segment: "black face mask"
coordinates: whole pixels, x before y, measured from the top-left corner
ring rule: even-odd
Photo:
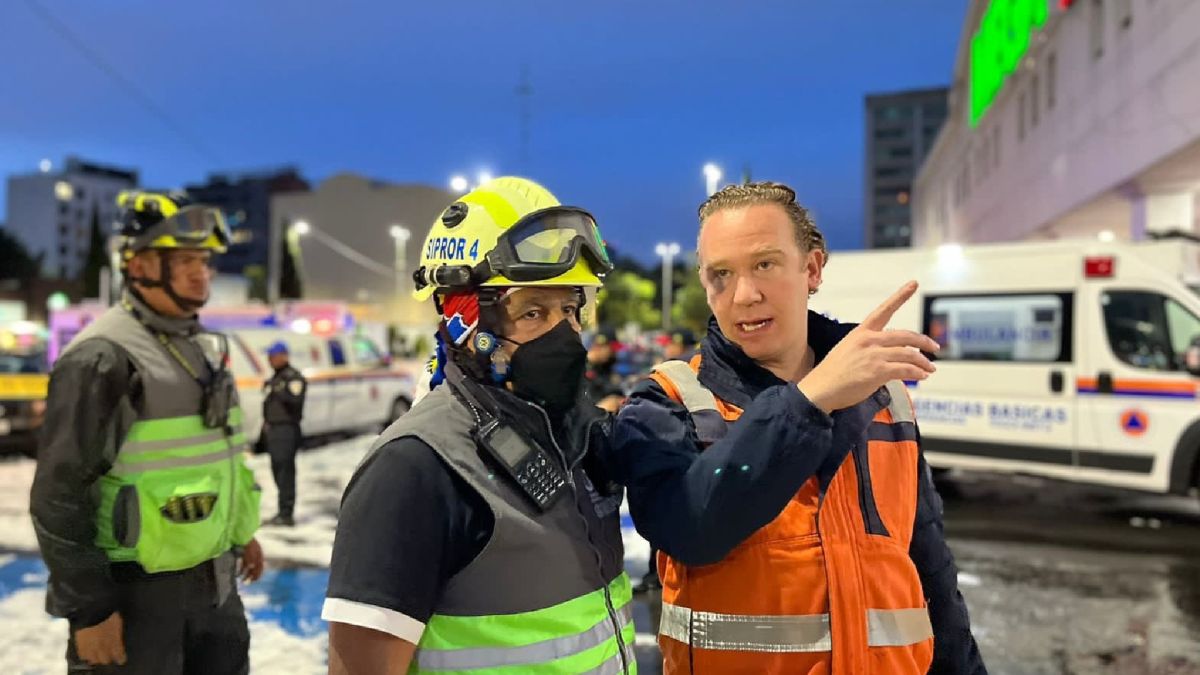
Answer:
[[[540,337],[518,345],[510,360],[509,378],[514,393],[543,407],[551,417],[559,419],[574,406],[581,389],[587,362],[587,350],[583,347],[581,338],[568,321],[564,320],[554,328]]]

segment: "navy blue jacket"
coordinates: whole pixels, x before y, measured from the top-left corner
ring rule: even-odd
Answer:
[[[815,474],[824,490],[856,440],[865,434],[875,411],[881,408],[877,399],[828,415],[812,404],[794,384],[788,384],[754,362],[723,335],[713,320],[701,348],[700,382],[718,397],[745,410],[739,421],[729,426],[728,434],[702,452],[688,410],[673,400],[651,379],[640,383],[616,419],[611,471],[627,486],[630,510],[637,529],[654,546],[687,566],[717,563],[753,533],[776,518],[802,485]],[[971,631],[966,605],[957,587],[957,568],[943,536],[942,505],[922,456],[919,468],[918,503],[909,553],[921,579],[935,636],[933,664],[929,673],[987,674]],[[819,362],[854,326],[835,322],[809,312],[809,341]]]

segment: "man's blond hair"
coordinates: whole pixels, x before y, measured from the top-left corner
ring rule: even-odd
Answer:
[[[701,228],[706,220],[714,214],[720,211],[758,205],[774,204],[782,208],[794,226],[795,239],[802,252],[820,250],[823,254],[824,258],[828,260],[828,251],[825,239],[806,208],[797,203],[795,191],[786,185],[769,181],[741,184],[731,184],[714,193],[698,208]]]

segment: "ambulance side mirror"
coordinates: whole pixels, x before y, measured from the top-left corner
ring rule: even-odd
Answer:
[[[1184,365],[1188,373],[1196,377],[1200,377],[1200,336],[1196,336],[1191,342],[1184,355]]]

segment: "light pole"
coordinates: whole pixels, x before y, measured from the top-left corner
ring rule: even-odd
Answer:
[[[656,244],[655,253],[663,258],[662,279],[662,325],[664,331],[669,331],[671,327],[671,320],[673,261],[674,257],[680,253],[680,244],[673,242]]]
[[[411,231],[399,224],[393,224],[389,229],[389,234],[393,238],[395,249],[394,265],[397,302],[402,298],[404,285],[404,278],[406,271],[406,259],[407,243],[411,236]]]
[[[717,191],[720,180],[722,179],[723,173],[720,167],[713,163],[706,163],[703,168],[703,172],[706,182],[706,186],[707,196],[711,196]]]

